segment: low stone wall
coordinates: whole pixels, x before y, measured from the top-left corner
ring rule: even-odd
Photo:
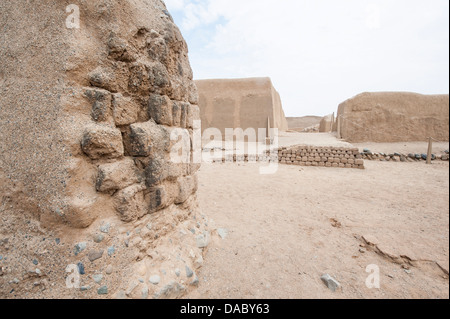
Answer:
[[[296,147],[282,148],[278,150],[279,163],[283,164],[305,166],[333,167],[348,168],[353,168],[364,169],[364,161],[357,148],[331,147],[301,146],[294,146]]]
[[[381,153],[374,153],[366,149],[360,154],[364,160],[380,161],[403,162],[418,162],[427,160],[427,154],[409,153],[410,154],[396,153],[390,153],[388,154],[380,152]],[[449,161],[449,155],[447,150],[444,154],[432,154],[431,161]]]
[[[281,164],[305,166],[330,167],[353,168],[364,169],[364,162],[363,157],[357,148],[331,147],[303,146],[293,146],[291,147],[283,147],[272,151],[272,153],[267,152],[261,155],[251,154],[228,154],[219,158],[214,159],[213,162],[246,162],[250,163],[265,162],[278,162]]]

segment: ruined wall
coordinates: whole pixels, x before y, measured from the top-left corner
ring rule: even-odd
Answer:
[[[305,129],[319,124],[322,118],[323,117],[317,116],[305,116],[303,117],[288,117],[286,118],[288,123],[289,130],[301,131]]]
[[[3,172],[11,182],[22,187],[20,193],[26,201],[34,202],[40,226],[60,233],[61,240],[70,245],[81,240],[86,251],[67,257],[88,260],[89,249],[106,250],[108,244],[115,245],[114,252],[131,247],[123,256],[128,263],[142,261],[140,275],[147,280],[150,273],[149,260],[156,260],[154,249],[160,244],[157,240],[170,233],[183,222],[186,229],[197,228],[197,233],[191,237],[191,256],[201,256],[195,237],[200,235],[204,225],[195,228],[197,179],[196,173],[200,165],[189,162],[181,164],[172,163],[169,154],[175,142],[169,137],[176,128],[187,136],[187,159],[191,158],[191,142],[194,120],[199,119],[198,96],[188,58],[187,45],[162,1],[154,0],[112,1],[108,0],[52,1],[5,0],[0,3],[0,163]],[[80,28],[66,28],[67,15],[66,6],[76,3],[80,11]],[[105,224],[114,226],[110,233],[115,235],[100,244],[89,239]],[[118,274],[117,289],[129,279]],[[134,230],[150,225],[142,234]],[[180,256],[185,252],[188,257],[190,248],[182,250],[180,245]],[[181,283],[171,285],[179,292]]]
[[[364,161],[362,156],[357,148],[333,147],[328,147],[306,146],[300,146],[284,147],[278,150],[278,154],[279,162],[282,164],[305,166],[351,168],[364,169]]]
[[[199,96],[199,104],[202,123],[202,130],[212,127],[219,129],[225,138],[225,128],[241,128],[244,130],[251,128],[257,129],[267,127],[267,118],[270,118],[270,123],[272,128],[277,128],[283,131],[287,130],[287,122],[282,108],[281,99],[278,93],[274,88],[269,78],[250,78],[248,79],[206,80],[197,80],[196,84],[198,88]]]
[[[319,132],[331,132],[332,130],[333,124],[334,122],[333,113],[322,118],[319,125]]]
[[[403,92],[380,92],[378,93],[363,93],[348,100],[339,105],[338,113],[341,137],[350,142],[364,142],[368,141],[377,142],[424,141],[429,137],[444,141],[449,141],[449,95],[425,95]]]

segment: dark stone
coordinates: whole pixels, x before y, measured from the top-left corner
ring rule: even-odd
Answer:
[[[79,274],[82,275],[86,274],[85,273],[85,269],[83,263],[79,262],[77,265]]]
[[[181,105],[177,102],[173,102],[172,107],[172,115],[173,125],[177,127],[180,127],[181,121],[181,112],[182,114]]]
[[[98,292],[99,295],[104,295],[108,294],[108,288],[107,286],[103,286],[99,288],[97,292]]]
[[[424,160],[427,160],[427,155],[425,154],[421,154],[421,158]]]
[[[161,38],[154,38],[156,39],[152,39],[148,44],[148,48],[147,51],[151,59],[155,60],[153,61],[158,61],[164,64],[167,64],[167,59],[169,51],[166,42]]]
[[[103,255],[103,251],[99,251],[101,250],[97,251],[90,251],[88,254],[88,259],[92,262],[93,262],[98,259],[100,259]]]
[[[149,187],[153,186],[163,181],[167,176],[167,172],[164,168],[166,164],[167,164],[165,160],[161,158],[155,158],[151,160],[150,160],[148,165],[145,171],[146,181],[146,186]]]
[[[111,105],[112,97],[110,92],[105,90],[95,89],[90,89],[85,91],[85,95],[89,100],[92,104],[92,108],[91,115],[94,121],[106,121],[111,113]]]
[[[170,86],[170,81],[168,72],[166,68],[163,64],[160,63],[156,63],[150,67],[148,71],[148,77],[150,85],[153,87],[155,86],[161,88],[166,88]]]
[[[173,122],[172,115],[173,117],[173,104],[167,96],[163,96],[155,94],[150,96],[148,106],[148,116],[153,119],[154,119],[157,124],[172,126]]]

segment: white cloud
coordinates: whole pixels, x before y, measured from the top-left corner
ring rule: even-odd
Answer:
[[[349,0],[343,1],[325,0],[167,0],[166,4],[176,19],[189,45],[191,62],[196,78],[210,78],[270,76],[281,95],[286,113],[291,116],[312,114],[323,115],[333,112],[339,103],[363,91],[415,91],[421,93],[448,93],[448,44],[448,1],[444,0]]]

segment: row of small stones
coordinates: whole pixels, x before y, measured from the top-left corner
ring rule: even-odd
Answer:
[[[329,167],[352,168],[357,168],[364,169],[364,160],[362,159],[343,158],[325,157],[303,157],[289,158],[283,157],[253,156],[249,156],[241,155],[243,156],[228,157],[215,160],[216,163],[236,162],[237,163],[242,162],[246,162],[250,163],[255,162],[270,162],[274,163],[277,162],[281,164],[307,166]]]
[[[363,152],[361,154],[362,158],[368,160],[372,160],[400,162],[418,162],[427,160],[427,154],[413,154],[411,153],[407,155],[398,153],[390,154],[381,153]],[[449,161],[449,155],[447,154],[438,155],[432,154],[431,160],[433,161],[437,160],[442,161]]]
[[[235,155],[222,158],[222,162],[232,161],[235,162],[251,162],[255,161],[266,162],[278,162],[281,164],[305,166],[331,167],[350,168],[355,168],[364,169],[364,164],[363,157],[357,148],[347,149],[349,148],[340,148],[318,147],[307,146],[291,149],[283,148],[275,151],[279,156],[255,155]]]

